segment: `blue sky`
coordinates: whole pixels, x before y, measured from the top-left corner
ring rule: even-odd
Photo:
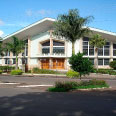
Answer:
[[[116,0],[0,0],[0,35],[3,36],[7,35],[16,31],[34,22],[46,17],[57,18],[57,15],[60,14],[66,13],[69,9],[73,9],[76,8],[80,11],[80,15],[84,17],[87,16],[93,16],[94,18],[94,19],[89,25],[89,26],[97,28],[114,32],[116,32]]]

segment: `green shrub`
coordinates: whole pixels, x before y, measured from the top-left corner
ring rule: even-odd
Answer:
[[[2,70],[0,70],[0,74],[2,74]]]
[[[97,73],[108,74],[109,74],[109,70],[105,69],[99,69],[98,68]]]
[[[39,72],[39,68],[36,67],[32,69],[33,73],[38,73]]]
[[[116,61],[111,61],[113,62],[109,62],[111,63],[109,64],[111,68],[115,69],[116,71]]]
[[[70,90],[76,87],[77,85],[78,87],[78,82],[56,82],[55,84],[55,88],[63,88],[68,91],[69,90]]]
[[[15,69],[15,67],[13,66],[0,66],[0,70],[2,70],[4,72],[10,72],[10,71]]]
[[[105,74],[116,75],[116,71],[115,71],[111,69],[99,69],[95,72],[98,73]]]
[[[109,74],[112,75],[116,75],[116,71],[111,70],[110,72],[109,70]]]
[[[79,73],[71,70],[69,70],[66,74],[67,77],[71,78],[75,77],[78,78],[79,77]]]
[[[11,75],[22,75],[23,71],[21,70],[12,70],[11,73]]]
[[[44,74],[57,74],[59,72],[56,71],[44,69],[40,69],[36,67],[32,69],[33,73]]]
[[[93,80],[89,80],[89,85],[106,85],[106,81],[102,80],[91,79]]]
[[[74,71],[79,72],[80,76],[80,79],[82,75],[85,75],[90,73],[91,71],[92,73],[93,67],[93,66],[91,62],[88,58],[84,58],[82,53],[77,53],[79,54],[73,55],[71,56],[69,60],[69,62],[71,66],[71,67]]]

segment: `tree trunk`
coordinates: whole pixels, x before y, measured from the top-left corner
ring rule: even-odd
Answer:
[[[80,79],[81,81],[81,76],[82,76],[80,73]]]
[[[76,55],[75,54],[74,42],[72,42],[72,55]]]
[[[18,56],[16,54],[16,64],[15,68],[17,71],[18,67]]]

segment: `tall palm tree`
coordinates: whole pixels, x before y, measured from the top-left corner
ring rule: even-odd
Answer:
[[[79,15],[79,11],[76,9],[72,9],[68,11],[68,14],[62,14],[57,17],[57,21],[54,24],[54,33],[53,33],[54,35],[64,37],[66,40],[71,42],[72,44],[72,54],[76,54],[75,53],[74,45],[76,40],[79,39],[89,33],[90,31],[88,27],[83,27],[88,23],[89,23],[91,18],[94,18],[92,17],[86,17],[84,18]]]
[[[98,34],[94,34],[96,35],[93,35],[92,39],[91,37],[89,42],[90,44],[90,45],[95,47],[96,57],[96,67],[98,71],[98,48],[99,48],[103,47],[106,43],[106,41],[103,37],[102,39],[102,36]]]
[[[1,56],[5,55],[3,54],[4,48],[3,47],[2,38],[0,36],[0,56]]]
[[[17,71],[18,67],[18,56],[20,52],[21,54],[24,50],[24,45],[25,45],[23,41],[18,39],[17,37],[13,36],[12,38],[12,42],[10,43],[6,43],[6,49],[11,52],[15,54],[16,56],[16,64],[15,68]]]

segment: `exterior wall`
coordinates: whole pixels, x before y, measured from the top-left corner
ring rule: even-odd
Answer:
[[[2,59],[0,59],[0,65],[2,65]]]
[[[41,51],[41,42],[45,41],[49,39],[50,40],[50,44],[51,46],[49,47],[53,46],[53,39],[58,39],[53,37],[52,37],[51,33],[48,31],[34,36],[33,37],[29,37],[27,38],[28,40],[28,65],[29,69],[33,69],[31,68],[36,67],[40,68],[41,66],[40,59],[43,58],[49,58],[50,60],[50,64],[52,64],[53,63],[51,59],[54,58],[64,58],[65,60],[65,70],[69,70],[70,69],[70,65],[68,61],[70,59],[68,59],[72,54],[72,43],[70,42],[66,42],[68,41],[63,40],[65,44],[65,55],[63,56],[59,56],[57,55],[53,57],[54,56],[42,56]],[[83,42],[82,38],[80,39],[78,39],[75,44],[75,53],[81,52],[82,54],[83,50]],[[113,56],[113,42],[110,41],[110,55],[108,56],[98,56],[98,58],[109,58],[111,62],[112,60],[113,62],[113,58],[115,58],[116,60],[116,56]],[[5,58],[10,58],[12,62],[12,58],[15,58],[11,52],[10,55],[11,56],[4,56],[3,59],[0,59],[0,65],[5,65],[4,57]],[[19,61],[18,61],[20,68],[22,64],[21,59],[22,58],[21,54],[17,57],[19,57]],[[95,53],[94,56],[86,56],[84,57],[94,58],[94,62],[95,61],[96,55]],[[105,66],[98,66],[98,68],[109,68],[111,67],[107,66],[103,65]],[[50,55],[52,55],[52,51],[50,51]],[[52,67],[51,68],[52,70]]]
[[[46,32],[42,33],[31,38],[31,44],[30,57],[37,57],[41,52],[39,50],[39,46],[38,46],[41,41],[44,41],[50,38],[49,32]]]

